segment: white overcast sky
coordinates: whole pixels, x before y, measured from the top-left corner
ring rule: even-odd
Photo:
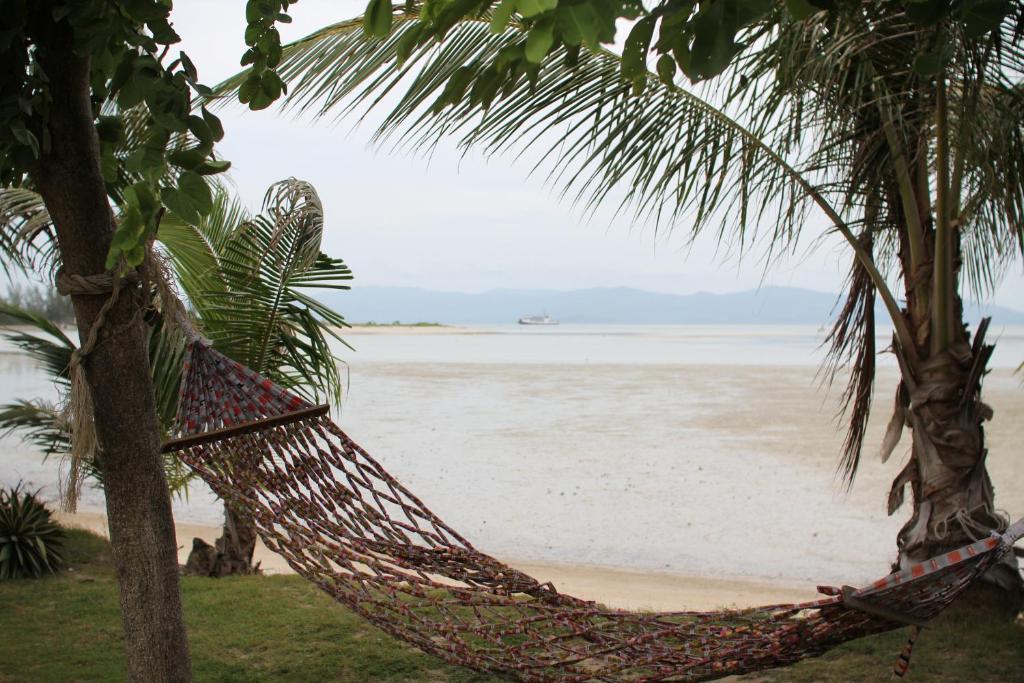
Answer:
[[[674,293],[739,291],[769,284],[839,292],[848,266],[848,252],[836,238],[819,239],[822,229],[808,229],[806,242],[795,254],[765,272],[758,252],[747,253],[742,260],[720,252],[710,236],[687,248],[682,230],[674,235],[655,237],[653,227],[606,214],[588,219],[537,177],[529,177],[530,165],[503,158],[463,157],[445,140],[431,158],[393,154],[369,146],[370,126],[355,127],[353,119],[334,124],[278,114],[274,109],[255,113],[237,105],[219,111],[227,133],[218,151],[233,163],[231,178],[248,206],[256,210],[268,185],[290,175],[313,182],[324,201],[326,218],[325,252],[345,259],[356,275],[355,285],[389,285],[472,292],[496,288],[539,288],[570,289],[601,286],[624,286]],[[244,0],[175,0],[172,20],[204,83],[212,85],[237,71],[244,48]],[[285,41],[299,38],[324,25],[359,15],[366,3],[360,0],[301,0],[290,9],[294,23],[280,26]],[[1022,308],[1024,280],[1019,262],[994,297],[994,303]]]

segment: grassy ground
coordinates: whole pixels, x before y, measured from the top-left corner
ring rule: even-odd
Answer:
[[[309,681],[489,681],[494,679],[448,665],[397,642],[346,610],[296,576],[211,579],[184,578],[183,589],[195,680],[204,682]],[[116,681],[124,678],[116,587],[106,541],[83,531],[71,531],[67,542],[71,570],[53,578],[0,583],[0,683],[66,681]],[[962,612],[924,632],[913,658],[910,681],[1024,681],[1024,625],[997,623]],[[816,660],[752,677],[748,681],[884,681],[906,635],[899,632],[854,641]]]

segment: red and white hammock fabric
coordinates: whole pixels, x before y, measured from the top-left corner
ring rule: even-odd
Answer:
[[[331,421],[326,406],[314,406],[196,340],[191,346],[182,380],[178,437],[164,446],[166,451],[177,451],[220,497],[252,514],[265,545],[282,556],[295,571],[390,634],[454,664],[535,681],[699,681],[789,664],[821,653],[847,640],[929,620],[1006,553],[1024,533],[1024,520],[991,537],[888,576],[860,589],[820,587],[823,598],[812,602],[710,612],[639,613],[612,609],[570,596],[479,551],[434,514]]]

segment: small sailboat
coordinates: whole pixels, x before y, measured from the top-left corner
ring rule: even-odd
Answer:
[[[559,322],[545,313],[542,315],[529,315],[519,318],[518,323],[521,325],[558,325]]]

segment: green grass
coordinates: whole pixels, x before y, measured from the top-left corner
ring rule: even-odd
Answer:
[[[462,682],[499,680],[447,665],[393,639],[339,605],[295,575],[219,579],[183,578],[183,592],[195,680],[204,682],[313,681],[451,681]],[[71,530],[66,543],[68,564],[73,569],[51,578],[0,582],[0,682],[123,681],[124,674],[117,592],[107,542],[84,531]],[[920,637],[912,663],[910,681],[1003,681],[1024,680],[1024,625],[991,620],[962,610],[939,621]],[[901,631],[850,642],[819,658],[745,678],[749,681],[885,681],[907,634]]]
[[[463,682],[496,680],[467,670],[453,667],[393,639],[338,604],[296,575],[263,577],[183,578],[183,596],[195,680],[204,682],[321,681],[454,681]],[[117,681],[125,679],[117,590],[107,541],[81,530],[69,530],[66,545],[70,571],[46,579],[0,582],[0,683],[28,682]]]

